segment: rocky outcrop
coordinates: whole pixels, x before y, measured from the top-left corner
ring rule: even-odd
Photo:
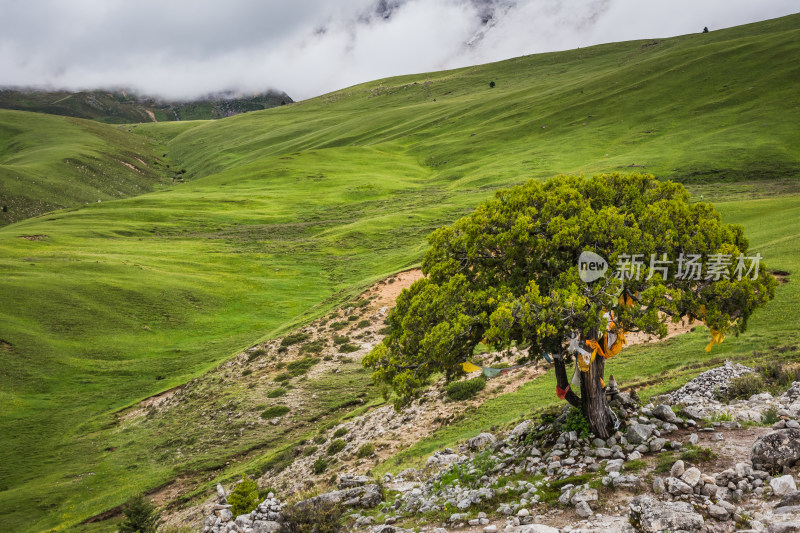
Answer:
[[[308,506],[313,506],[321,503],[326,504],[340,505],[350,508],[362,508],[367,509],[376,507],[383,499],[382,490],[375,484],[369,484],[361,486],[339,490],[323,494],[299,502],[295,505],[301,508]]]
[[[629,519],[635,530],[644,533],[662,533],[667,531],[674,532],[682,531],[689,532],[702,530],[704,523],[704,519],[691,505],[685,502],[669,502],[657,500],[645,495],[634,498],[629,505]]]
[[[758,438],[754,443],[751,455],[752,464],[755,469],[764,470],[773,473],[782,473],[800,462],[800,429],[780,429]]]

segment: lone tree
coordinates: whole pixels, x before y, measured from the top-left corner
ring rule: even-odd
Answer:
[[[626,333],[639,331],[664,337],[668,321],[701,319],[713,331],[710,346],[721,341],[724,335],[744,332],[750,315],[774,296],[776,282],[759,259],[747,257],[749,247],[741,226],[724,224],[710,203],[689,203],[689,195],[682,185],[640,174],[591,176],[559,176],[544,183],[533,181],[497,193],[468,216],[435,231],[429,238],[430,248],[423,261],[424,277],[402,292],[388,318],[390,333],[363,361],[372,370],[374,382],[389,384],[397,394],[396,407],[409,403],[433,373],[443,373],[449,381],[464,374],[461,364],[469,360],[480,341],[501,350],[515,346],[526,351],[530,361],[548,354],[554,362],[558,395],[582,411],[595,435],[604,439],[613,434],[616,419],[605,398],[603,377],[606,360],[620,351]],[[583,252],[593,252],[608,261],[608,272],[594,281],[583,282],[578,264]],[[567,372],[567,364],[577,362],[580,391],[573,390]]]

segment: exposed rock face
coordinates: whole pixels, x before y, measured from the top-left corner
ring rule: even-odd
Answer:
[[[753,446],[751,457],[753,468],[774,473],[782,473],[785,468],[790,468],[800,462],[800,429],[781,429],[762,436],[757,439]]]
[[[318,503],[335,504],[340,504],[346,507],[355,508],[372,508],[378,505],[382,500],[382,493],[379,487],[374,484],[369,484],[363,486],[334,491],[310,498],[297,503],[296,505],[301,507],[314,505]]]
[[[656,500],[648,496],[638,496],[631,501],[629,507],[629,519],[635,530],[644,533],[662,533],[666,531],[700,531],[704,524],[704,518],[695,511],[691,505],[685,502],[668,502]]]
[[[493,434],[489,433],[480,433],[480,434],[468,440],[468,448],[473,451],[481,449],[488,445],[495,443],[497,440]]]
[[[343,489],[365,486],[373,481],[370,477],[361,475],[355,475],[347,473],[341,475],[338,481],[338,488]]]

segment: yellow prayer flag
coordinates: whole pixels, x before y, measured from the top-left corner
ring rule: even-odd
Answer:
[[[462,367],[465,372],[470,373],[475,372],[482,371],[482,368],[475,365],[470,362],[466,362],[462,363]]]

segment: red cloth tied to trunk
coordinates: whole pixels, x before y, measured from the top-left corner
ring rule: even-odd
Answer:
[[[560,399],[564,400],[567,394],[570,390],[570,386],[568,385],[567,389],[562,389],[557,385],[556,389],[557,395]]]

